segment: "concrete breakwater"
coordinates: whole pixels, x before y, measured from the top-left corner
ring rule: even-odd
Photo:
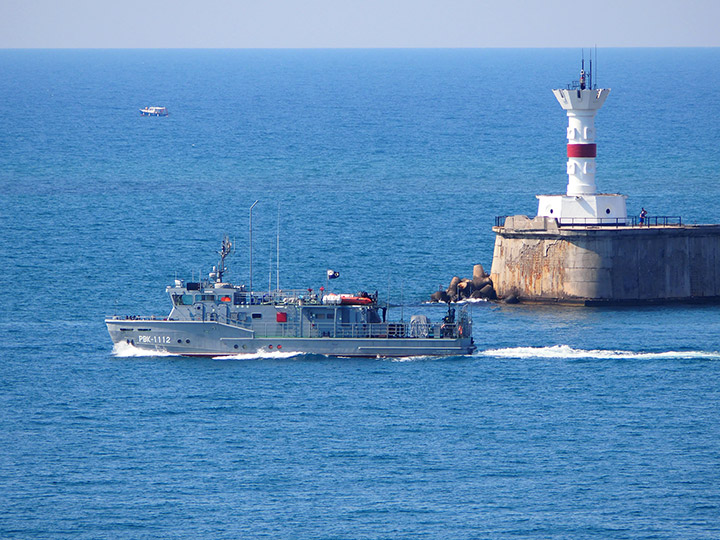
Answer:
[[[503,226],[494,227],[496,238],[490,279],[499,297],[515,296],[524,301],[578,303],[588,305],[661,303],[677,301],[688,302],[720,302],[720,225],[623,226],[613,227],[599,226],[559,227],[555,219],[544,217],[509,216]]]
[[[473,279],[461,278],[457,276],[453,277],[448,288],[444,290],[437,291],[431,295],[431,302],[455,302],[466,299],[488,299],[492,300],[497,298],[492,280],[480,263],[473,267]]]

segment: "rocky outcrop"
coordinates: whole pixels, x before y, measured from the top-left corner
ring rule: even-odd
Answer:
[[[457,276],[453,277],[447,290],[441,290],[437,291],[431,295],[431,302],[455,302],[468,299],[484,299],[493,300],[497,298],[490,276],[486,273],[482,265],[480,264],[474,266],[472,279],[462,278]]]

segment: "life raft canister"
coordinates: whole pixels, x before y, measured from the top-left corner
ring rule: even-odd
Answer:
[[[367,305],[372,303],[374,301],[370,298],[357,296],[343,295],[341,297],[341,303],[348,305]]]

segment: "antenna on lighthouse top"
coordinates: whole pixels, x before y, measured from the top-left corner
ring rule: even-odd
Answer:
[[[597,69],[597,46],[595,43],[595,69]],[[597,87],[597,84],[596,85]]]
[[[586,89],[586,78],[584,62],[584,49],[582,49],[581,56],[581,69],[579,82],[579,86],[580,90],[582,90]]]
[[[593,63],[593,49],[590,47],[589,62],[589,67],[586,73],[585,69],[584,54],[584,47],[581,51],[581,69],[579,81],[574,81],[572,86],[568,86],[568,89],[575,88],[582,90],[588,89],[593,90],[597,89],[597,83],[593,80],[597,78],[593,76],[594,72]],[[595,45],[595,68],[597,63],[597,45]]]

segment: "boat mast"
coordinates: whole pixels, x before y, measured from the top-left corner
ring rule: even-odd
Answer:
[[[220,260],[217,272],[217,282],[222,283],[223,281],[223,274],[227,271],[227,267],[225,265],[225,258],[231,253],[232,249],[232,241],[231,243],[227,234],[223,239],[221,246],[221,250],[218,252],[220,256]]]
[[[252,293],[253,289],[253,256],[252,233],[252,211],[253,209],[259,201],[257,199],[251,206],[249,210],[249,261],[250,263],[249,268],[250,272],[249,281],[249,292]]]

